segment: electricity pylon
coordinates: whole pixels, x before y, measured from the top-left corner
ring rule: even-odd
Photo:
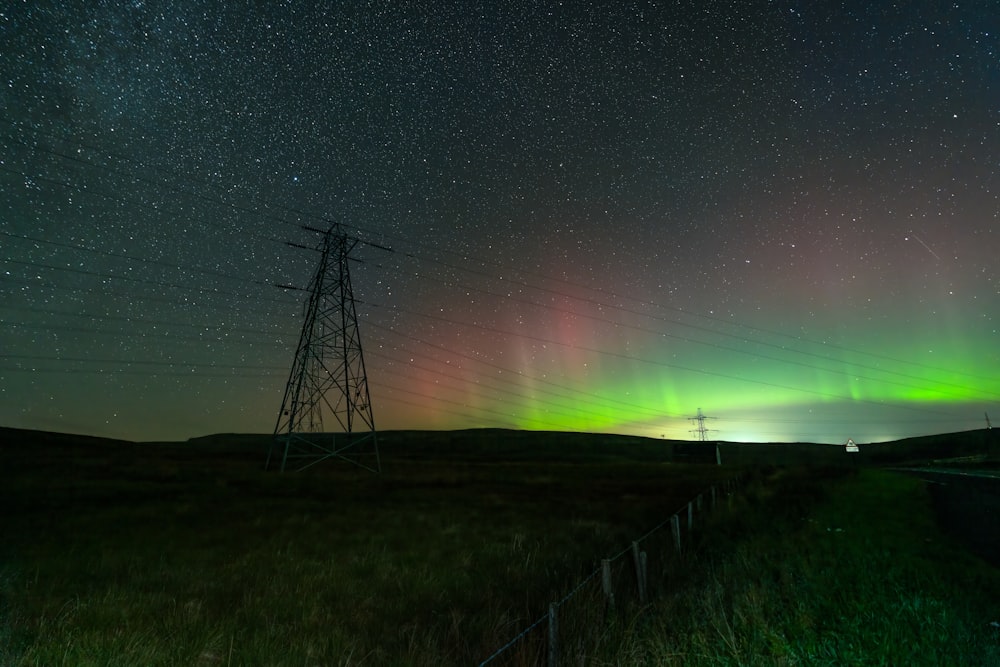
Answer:
[[[377,473],[381,470],[376,433],[348,264],[350,251],[359,243],[359,239],[347,236],[337,223],[326,232],[318,248],[321,254],[320,261],[309,287],[301,333],[279,413],[265,468],[277,465],[282,472],[291,464],[302,470],[328,458],[340,458]],[[340,432],[326,432],[324,418],[335,420]]]
[[[687,418],[690,420],[697,422],[697,427],[691,430],[690,432],[696,435],[698,441],[706,441],[706,434],[715,429],[708,429],[705,427],[704,420],[712,418],[710,417],[704,416],[700,407],[699,408],[696,416]]]

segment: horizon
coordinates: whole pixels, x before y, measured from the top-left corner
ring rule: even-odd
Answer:
[[[676,439],[609,432],[569,431],[521,429],[501,427],[472,427],[452,429],[417,429],[407,428],[378,430],[377,434],[437,434],[485,432],[489,431],[510,432],[515,434],[601,436],[608,436],[612,438],[639,438],[654,443],[658,442],[713,445],[810,445],[843,448],[847,442],[835,443],[808,441],[742,441],[718,439]],[[262,432],[234,432],[230,431],[199,434],[182,439],[166,440],[133,440],[86,433],[25,428],[0,425],[0,430],[18,431],[71,438],[82,438],[123,442],[136,445],[179,444],[216,438],[272,438],[275,434]],[[966,435],[992,429],[984,427],[960,431],[928,433],[890,440],[866,441],[851,440],[858,446],[890,444],[914,439],[935,438]]]

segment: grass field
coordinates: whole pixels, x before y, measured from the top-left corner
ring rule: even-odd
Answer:
[[[616,649],[609,652],[603,664],[723,666],[819,665],[828,666],[853,665],[1000,666],[1000,571],[974,556],[943,533],[936,524],[927,489],[922,481],[896,473],[867,470],[789,472],[769,481],[767,492],[752,496],[750,505],[717,519],[702,545],[704,562],[654,608],[632,623]]]
[[[3,514],[0,528],[0,665],[475,665],[534,621],[600,563],[673,513],[710,484],[741,472],[732,468],[664,463],[647,442],[612,450],[592,438],[575,450],[572,436],[558,435],[560,448],[524,450],[524,441],[504,450],[502,433],[490,433],[482,443],[457,450],[446,443],[407,449],[408,436],[389,441],[381,476],[331,461],[301,474],[263,473],[262,452],[249,441],[220,439],[185,445],[138,445],[66,437],[3,442]],[[686,535],[684,557],[674,555],[668,528],[642,544],[649,549],[651,604],[640,605],[631,593],[629,558],[621,558],[614,575],[621,595],[611,610],[594,582],[567,604],[561,626],[566,664],[624,665],[1000,665],[1000,574],[938,531],[924,483],[890,473],[849,468],[757,469],[723,511],[699,518],[693,544]],[[491,665],[543,664],[545,633],[537,630]]]
[[[618,551],[714,481],[733,474],[715,467],[604,460],[598,463],[494,460],[486,464],[388,456],[380,477],[334,461],[300,474],[263,473],[258,452],[100,443],[24,443],[8,443],[3,481],[6,497],[2,548],[0,657],[5,665],[432,665],[473,663],[505,643],[604,555]]]

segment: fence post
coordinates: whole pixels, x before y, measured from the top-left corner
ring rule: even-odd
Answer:
[[[703,494],[700,492],[696,498],[696,508],[699,514],[702,512],[703,506]]]
[[[633,561],[635,569],[638,593],[640,603],[645,603],[646,595],[646,583],[644,579],[642,565],[638,543],[634,540],[631,545],[632,551]]]
[[[711,507],[714,512],[717,506],[717,492],[716,487],[714,484],[711,488]]]
[[[678,514],[674,514],[671,518],[671,529],[674,539],[675,546],[678,553],[681,553],[680,519]]]
[[[648,581],[648,565],[647,552],[641,550],[640,554],[640,567],[642,576],[643,588],[644,593],[649,594],[647,593]]]
[[[688,528],[689,532],[693,530],[693,502],[689,501],[687,508],[687,520]]]
[[[559,652],[558,649],[558,629],[555,603],[550,603],[548,615],[549,643],[548,641],[548,667],[558,667]]]
[[[614,593],[612,586],[610,563],[610,559],[602,559],[601,563],[602,575],[602,587],[608,607],[613,610],[615,606]]]

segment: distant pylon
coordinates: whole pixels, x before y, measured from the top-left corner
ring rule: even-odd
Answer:
[[[380,460],[349,268],[349,254],[360,240],[347,236],[337,223],[326,232],[318,249],[322,255],[309,287],[301,333],[279,413],[265,468],[277,465],[282,472],[291,464],[302,470],[328,458],[341,458],[374,472],[380,472]],[[333,417],[341,432],[326,432],[323,417]]]
[[[713,429],[707,429],[704,424],[705,420],[711,418],[704,415],[700,406],[696,416],[687,418],[690,420],[697,422],[697,427],[689,431],[696,435],[698,441],[706,441],[706,434]]]

